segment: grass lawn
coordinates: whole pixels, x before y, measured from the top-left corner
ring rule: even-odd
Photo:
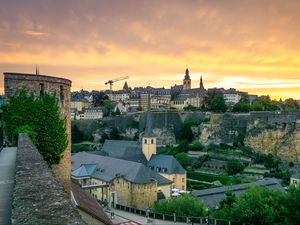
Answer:
[[[251,181],[249,180],[238,177],[233,176],[219,175],[209,174],[197,172],[188,172],[187,174],[187,178],[193,179],[195,180],[209,182],[213,182],[219,180],[222,184],[223,185],[227,186],[230,185],[234,185],[236,184],[247,183]]]

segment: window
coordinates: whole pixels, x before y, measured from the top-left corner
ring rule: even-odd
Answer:
[[[186,189],[185,188],[184,184],[183,186],[182,184],[182,190]]]
[[[183,184],[185,182],[185,178],[183,176],[182,180]]]
[[[145,139],[144,143],[147,144],[147,139]]]
[[[44,85],[45,84],[41,83],[39,84],[40,96],[40,97],[44,95]]]
[[[64,90],[62,85],[60,85],[60,100],[63,101],[64,101]]]
[[[151,138],[151,144],[155,143],[154,142],[153,138],[152,140]]]

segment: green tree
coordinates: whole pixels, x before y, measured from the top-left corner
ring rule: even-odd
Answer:
[[[290,99],[286,99],[284,102],[284,109],[287,110],[295,110],[299,109],[299,105],[297,101],[292,98],[288,98]]]
[[[104,115],[107,116],[111,115],[113,108],[113,102],[110,100],[104,100]]]
[[[110,135],[110,139],[115,140],[120,140],[121,139],[119,131],[117,127],[113,127],[111,131],[109,137]]]
[[[251,105],[251,110],[256,111],[271,111],[278,110],[280,109],[279,104],[278,102],[274,100],[272,101],[269,96],[263,97],[264,96],[260,97],[259,97],[254,100]]]
[[[223,95],[217,95],[213,97],[210,103],[210,110],[214,112],[226,112],[227,108],[227,106],[224,99]]]
[[[176,153],[175,157],[178,162],[185,168],[189,165],[189,161],[188,154],[183,152],[182,152],[177,154]]]
[[[100,93],[96,95],[93,99],[93,106],[96,107],[100,106],[104,106],[104,103],[107,99],[108,101],[108,97],[102,90]]]
[[[33,143],[37,142],[36,141],[36,137],[37,135],[32,128],[33,127],[31,127],[28,125],[23,125],[19,127],[18,127],[15,132],[15,136],[16,136],[20,133],[25,133],[29,136]]]
[[[190,142],[192,141],[194,137],[193,138],[193,133],[190,125],[185,123],[184,123],[182,128],[181,135],[180,139],[183,140],[188,140],[186,141]]]
[[[279,191],[275,191],[268,189],[264,187],[250,187],[246,192],[241,195],[233,205],[232,209],[229,211],[227,207],[221,214],[224,218],[243,222],[257,225],[270,225],[277,224],[275,225],[289,224],[287,216],[288,212],[287,208],[283,205],[283,201],[285,197],[283,192]]]
[[[71,136],[72,143],[79,143],[84,141],[84,132],[80,130],[76,124],[73,127],[72,125]]]
[[[183,152],[187,153],[189,150],[189,145],[187,141],[188,140],[183,140],[183,142],[182,140],[176,148],[176,150],[178,153]]]
[[[236,160],[231,160],[227,162],[227,171],[228,175],[234,175],[239,173],[243,171],[245,167],[244,166],[242,163]]]
[[[250,105],[249,101],[246,97],[242,97],[244,98],[241,98],[239,102],[234,105],[232,111],[235,112],[249,112],[250,110]]]
[[[300,186],[290,186],[289,189],[288,196],[283,201],[284,206],[286,207],[288,212],[288,216],[287,217],[289,218],[290,224],[295,225],[299,224],[300,218]]]
[[[115,113],[115,115],[120,115],[121,113],[119,108],[117,106]]]
[[[109,137],[104,131],[103,134],[101,136],[100,143],[104,143],[105,141],[105,140],[109,139]]]
[[[153,211],[153,212],[158,213],[172,215],[175,213],[178,216],[186,216],[201,217],[205,215],[205,209],[204,204],[203,202],[199,202],[198,198],[188,195],[183,195],[176,198],[172,198],[164,200],[156,201],[151,207]]]
[[[36,136],[34,143],[45,160],[50,164],[55,164],[59,162],[68,144],[65,123],[65,118],[61,120],[57,97],[46,94],[37,98],[33,94],[29,94],[25,91],[20,91],[13,95],[9,96],[8,103],[4,106],[3,111],[4,129],[6,133],[12,141],[16,142],[17,138],[18,130],[21,131],[26,127],[37,135]]]
[[[193,144],[194,145],[189,146],[189,149],[193,151],[200,151],[204,149],[204,145],[202,144],[198,141]]]

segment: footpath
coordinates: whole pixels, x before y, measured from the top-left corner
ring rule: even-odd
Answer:
[[[15,168],[16,152],[17,148],[13,147],[6,147],[8,148],[3,148],[0,152],[0,225],[10,225],[11,223],[11,211],[12,199],[14,184]]]
[[[130,222],[136,222],[137,224],[144,225],[183,225],[187,225],[187,223],[176,222],[160,220],[158,219],[154,219],[150,218],[150,221],[147,221],[147,218],[144,216],[139,215],[120,210],[114,209],[111,210],[114,212],[115,217],[113,220],[114,224],[130,224]],[[122,223],[118,222],[122,220],[123,220]]]

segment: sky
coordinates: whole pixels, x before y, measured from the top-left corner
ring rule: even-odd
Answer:
[[[300,98],[300,1],[296,0],[178,0],[4,0],[0,0],[0,73],[9,72],[35,73],[37,63],[41,74],[64,77],[72,80],[72,90],[101,90],[109,88],[104,84],[107,80],[129,75],[128,86],[151,86],[168,88],[175,84],[181,84],[187,66],[189,69],[193,87],[198,87],[200,76],[203,76],[205,88],[221,87],[234,88],[254,94],[268,94],[273,98]],[[124,81],[114,83],[113,90],[122,88]],[[2,75],[0,90],[3,93],[3,77]]]

